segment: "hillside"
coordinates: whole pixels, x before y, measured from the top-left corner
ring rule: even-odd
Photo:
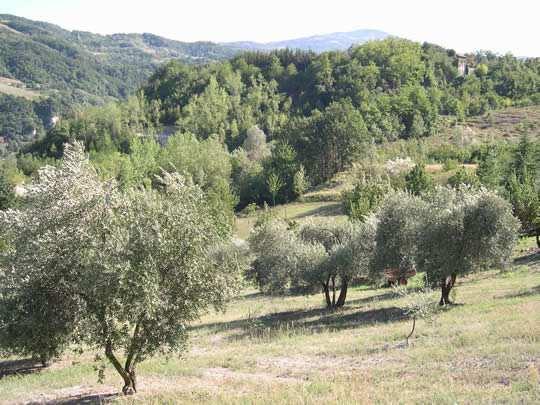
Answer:
[[[423,149],[426,154],[433,156],[427,160],[426,169],[437,185],[446,185],[449,179],[461,166],[470,171],[474,171],[478,164],[467,164],[457,165],[453,168],[446,168],[444,162],[433,158],[434,152],[442,148],[454,145],[461,147],[471,147],[476,148],[495,142],[517,143],[524,132],[533,140],[540,139],[540,106],[519,107],[512,107],[469,118],[457,125],[443,127],[434,135],[426,138],[419,142],[412,140],[385,144],[378,147],[375,154],[369,157],[370,163],[377,165],[384,166],[384,162],[397,156],[405,157],[408,153],[414,156],[415,149]],[[302,201],[285,204],[270,209],[274,216],[291,221],[302,222],[309,219],[326,218],[332,218],[339,221],[345,218],[342,205],[342,193],[353,188],[358,179],[355,167],[363,163],[359,160],[348,170],[337,174],[331,180],[312,188],[303,196]],[[237,216],[235,223],[235,233],[238,238],[247,239],[261,211],[247,215],[242,213]]]
[[[412,325],[402,311],[403,298],[398,298],[388,289],[353,288],[348,305],[340,311],[330,312],[323,309],[321,295],[268,297],[249,289],[231,304],[226,313],[210,313],[190,328],[191,346],[182,358],[157,357],[142,363],[139,372],[140,390],[136,396],[127,400],[118,395],[118,378],[111,366],[105,369],[103,384],[98,383],[95,368],[100,366],[91,350],[82,355],[66,354],[61,360],[46,368],[28,359],[0,359],[0,402],[99,403],[103,401],[200,404],[272,404],[324,403],[328,404],[359,403],[535,403],[539,402],[540,332],[540,256],[527,251],[528,241],[515,251],[514,271],[505,272],[487,271],[461,279],[457,287],[457,305],[441,310],[433,323],[420,321],[408,347],[403,342]]]
[[[86,32],[65,30],[52,24],[34,21],[15,16],[2,14],[0,18],[0,76],[16,79],[23,82],[28,88],[66,90],[72,91],[79,90],[98,96],[122,97],[136,90],[161,62],[171,59],[180,59],[190,62],[203,62],[225,58],[230,56],[235,52],[224,46],[206,42],[185,43],[171,40],[150,34],[117,34],[105,36]]]
[[[337,33],[263,44],[252,42],[242,42],[218,44],[209,42],[179,42],[148,33],[123,33],[103,35],[79,31],[69,31],[55,25],[6,14],[0,14],[0,97],[0,111],[10,116],[1,120],[0,135],[12,145],[12,149],[17,150],[21,143],[33,138],[34,129],[39,136],[45,132],[53,115],[64,115],[82,105],[94,105],[126,97],[136,92],[160,65],[169,60],[180,60],[189,64],[199,64],[226,59],[246,50],[269,51],[274,49],[291,48],[320,52],[330,50],[344,50],[355,44],[363,43],[369,40],[385,38],[388,34],[374,30],[360,30],[344,33]],[[23,111],[34,110],[24,117],[19,112]],[[35,101],[31,104],[21,99]],[[35,105],[39,102],[47,106]]]
[[[232,57],[237,51],[229,47],[207,42],[188,43],[171,40],[150,34],[117,34],[105,36],[82,31],[69,31],[52,24],[30,20],[12,15],[0,14],[0,111],[7,116],[0,120],[0,136],[8,140],[24,141],[30,139],[34,129],[39,134],[43,134],[52,116],[65,114],[80,105],[94,105],[117,99],[122,99],[136,91],[161,64],[174,58],[189,63],[202,63]],[[31,105],[23,99],[36,100]],[[24,117],[19,111],[30,111]]]
[[[359,45],[368,41],[383,39],[390,35],[382,31],[374,30],[361,29],[348,32],[338,32],[280,41],[276,41],[264,43],[252,42],[249,41],[224,43],[224,45],[245,50],[262,50],[267,51],[277,49],[283,49],[287,48],[318,52],[345,50],[354,45]]]

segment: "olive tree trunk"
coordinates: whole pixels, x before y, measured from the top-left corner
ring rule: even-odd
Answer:
[[[450,293],[452,288],[454,287],[457,275],[454,272],[452,275],[445,277],[441,280],[441,298],[439,304],[439,305],[443,306],[444,305],[448,305],[452,304],[449,298]]]
[[[332,306],[332,305],[329,288],[329,279],[328,277],[327,281],[322,283],[323,291],[323,293],[325,296],[326,305],[329,310]]]
[[[348,286],[348,281],[347,279],[343,279],[342,282],[340,292],[336,305],[336,307],[342,307],[344,306],[347,294]]]
[[[326,282],[322,282],[322,290],[325,298],[327,309],[331,309],[330,310],[338,308],[343,307],[345,303],[348,289],[348,280],[346,279],[342,280],[339,294],[336,301],[336,287],[335,276],[327,278]]]
[[[107,339],[105,346],[105,354],[107,358],[122,378],[124,382],[124,385],[121,392],[125,395],[131,395],[137,392],[136,366],[140,359],[139,355],[140,351],[140,337],[139,335],[141,327],[142,316],[141,316],[135,327],[128,351],[124,367],[115,355],[113,349],[113,345],[111,339]]]
[[[124,368],[114,354],[112,348],[112,344],[109,340],[106,344],[105,354],[108,359],[120,375],[124,381],[124,385],[121,392],[125,395],[131,395],[137,392],[136,381],[135,364],[128,359]]]

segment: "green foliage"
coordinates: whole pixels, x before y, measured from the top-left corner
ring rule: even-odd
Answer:
[[[342,307],[345,303],[348,287],[351,282],[363,280],[367,278],[375,246],[375,238],[376,222],[372,219],[361,223],[337,223],[330,221],[319,221],[306,224],[299,229],[300,238],[306,242],[323,246],[326,252],[325,260],[316,266],[310,266],[299,274],[305,288],[314,290],[322,287],[328,308]],[[336,301],[336,287],[340,287],[340,294]]]
[[[351,219],[356,220],[363,221],[378,208],[383,199],[385,199],[392,190],[389,182],[378,178],[372,178],[368,179],[364,179],[355,185],[355,187],[350,191],[345,191],[342,195],[343,205],[346,213]]]
[[[420,271],[424,271],[432,284],[451,275],[460,275],[491,266],[501,267],[507,264],[515,244],[519,222],[513,217],[510,204],[493,192],[482,190],[477,191],[467,188],[456,189],[438,188],[427,200],[419,243],[417,264]]]
[[[204,191],[207,197],[207,202],[216,216],[221,216],[229,225],[229,230],[232,225],[233,215],[233,209],[236,203],[230,187],[230,181],[232,168],[230,157],[223,144],[214,137],[203,140],[199,140],[191,134],[178,134],[169,138],[166,145],[162,148],[158,157],[158,166],[170,171],[175,171],[189,178]]]
[[[447,180],[449,185],[455,188],[459,187],[463,185],[467,186],[476,187],[480,185],[480,181],[478,177],[474,171],[466,170],[468,169],[462,166]]]
[[[246,152],[247,156],[249,160],[254,161],[260,162],[267,158],[271,155],[271,149],[269,145],[266,140],[266,136],[263,131],[256,126],[254,126],[247,131],[246,139],[245,139],[243,144],[243,148]]]
[[[406,286],[394,286],[394,292],[403,299],[401,302],[401,307],[404,311],[404,312],[413,322],[411,331],[406,338],[406,344],[409,345],[409,339],[414,333],[417,320],[422,319],[428,322],[433,322],[437,310],[436,310],[434,294],[428,283],[425,283],[419,290],[411,291]]]
[[[376,215],[378,223],[376,233],[376,248],[371,270],[371,277],[382,281],[384,269],[400,269],[404,263],[414,262],[418,252],[418,243],[419,233],[422,232],[423,220],[426,204],[420,197],[404,192],[396,192],[385,199]]]
[[[449,295],[457,276],[492,266],[505,266],[509,259],[516,241],[519,222],[513,217],[510,204],[496,194],[484,189],[476,190],[464,187],[457,189],[439,187],[420,198],[407,194],[399,193],[386,199],[377,215],[378,221],[376,244],[376,252],[372,267],[373,277],[382,276],[384,270],[400,268],[404,259],[411,263],[412,267],[424,272],[431,285],[440,285],[442,289],[441,304],[449,303]]]
[[[520,181],[516,175],[512,175],[509,180],[507,187],[509,198],[513,208],[514,215],[520,220],[522,231],[526,234],[531,234],[540,235],[540,189],[532,177],[527,177]]]
[[[503,185],[506,171],[509,164],[509,151],[501,145],[489,145],[480,151],[479,161],[477,171],[477,175],[482,184],[491,189],[496,189]]]
[[[515,151],[510,166],[510,172],[516,176],[518,181],[524,182],[527,177],[535,177],[540,171],[540,151],[538,150],[538,146],[532,143],[526,134],[521,137]]]
[[[102,182],[84,155],[80,143],[66,148],[63,161],[59,168],[48,167],[40,171],[38,181],[32,185],[23,209],[0,215],[8,249],[1,254],[1,269],[11,268],[16,271],[1,272],[0,312],[0,342],[2,349],[19,354],[31,354],[45,360],[60,353],[67,345],[92,346],[101,349],[124,381],[124,394],[136,390],[136,365],[156,353],[179,351],[185,346],[187,325],[211,305],[222,309],[226,300],[239,286],[241,267],[238,255],[229,249],[223,250],[228,237],[221,232],[226,226],[221,218],[213,214],[200,187],[186,182],[180,175],[164,173],[161,179],[163,191],[143,189],[131,189],[124,193],[118,192],[113,182]],[[126,356],[125,366],[120,364],[117,355],[120,350]]]
[[[221,199],[240,209],[253,202],[260,205],[265,202],[282,203],[292,201],[303,193],[308,182],[314,186],[329,181],[338,173],[348,169],[378,143],[400,140],[399,145],[387,149],[401,152],[389,158],[409,156],[418,163],[455,161],[471,163],[475,148],[449,144],[432,146],[423,138],[437,132],[440,126],[513,103],[525,106],[537,99],[538,61],[482,54],[469,57],[469,64],[480,66],[478,73],[459,78],[455,53],[430,44],[421,45],[404,39],[391,38],[354,47],[348,51],[319,54],[288,50],[240,54],[229,60],[201,66],[193,66],[175,61],[162,65],[143,87],[141,92],[123,102],[69,114],[40,140],[26,150],[35,156],[61,158],[64,143],[76,140],[82,141],[105,178],[116,178],[123,188],[139,184],[149,185],[159,166],[167,163],[155,157],[157,146],[145,142],[146,156],[134,158],[129,156],[137,152],[136,140],[152,138],[164,144],[168,134],[175,132],[190,133],[199,141],[213,139],[226,146],[232,157],[230,186],[221,185]],[[413,193],[422,193],[431,188],[429,177],[420,165],[407,176],[406,187]],[[496,169],[480,159],[479,179],[493,187],[503,187],[507,182],[496,182]],[[54,103],[45,103],[35,110],[39,120],[60,108]],[[275,194],[267,188],[270,177],[278,176],[283,184]],[[164,45],[162,39],[146,35],[149,46]],[[403,187],[403,177],[392,178],[394,187]],[[456,125],[456,141],[464,138],[463,129]],[[126,43],[137,42],[136,37],[122,36]],[[233,201],[228,197],[233,191],[237,199]],[[149,159],[149,165],[142,164],[142,159]],[[512,80],[504,76],[510,71]],[[443,119],[442,115],[456,116]],[[415,142],[402,142],[412,138]]]
[[[514,215],[521,221],[523,234],[536,235],[540,234],[540,226],[538,220],[538,204],[540,192],[538,178],[540,171],[540,150],[537,142],[532,142],[525,133],[516,146],[491,146],[479,156],[478,174],[482,183],[493,189],[501,191],[512,204]]]
[[[405,177],[407,191],[417,196],[422,194],[430,190],[433,186],[433,182],[431,178],[425,170],[425,165],[417,164]]]
[[[304,168],[301,164],[300,167],[293,177],[293,190],[295,194],[298,198],[302,198],[305,193],[309,187],[309,181],[307,178]]]
[[[17,150],[25,144],[35,139],[36,136],[44,134],[44,129],[45,121],[38,116],[35,110],[34,105],[31,101],[18,97],[2,94],[0,94],[0,137],[4,137],[11,150]]]
[[[124,103],[110,103],[104,106],[88,108],[73,115],[71,119],[61,120],[47,135],[30,146],[28,152],[41,156],[58,158],[62,157],[64,143],[78,141],[82,142],[88,152],[109,153],[114,151],[129,153],[130,144],[134,139],[146,135],[151,135],[154,131],[154,123],[149,120],[149,103],[139,94],[128,98]]]
[[[267,189],[264,176],[264,170],[262,164],[257,161],[250,160],[247,154],[243,148],[237,148],[231,155],[232,177],[232,184],[239,201],[237,207],[240,209],[251,203],[261,204],[265,201],[265,197],[267,193]]]
[[[281,179],[278,174],[274,173],[271,173],[268,178],[267,181],[268,190],[272,196],[272,200],[274,207],[276,203],[276,197],[285,184]]]
[[[0,136],[8,136],[12,149],[18,149],[26,142],[36,138],[31,135],[34,128],[42,135],[44,128],[48,128],[51,118],[58,115],[63,116],[72,112],[79,106],[99,105],[114,99],[123,99],[137,91],[163,61],[182,59],[189,63],[198,63],[222,59],[234,55],[237,51],[224,46],[207,42],[187,43],[169,40],[150,34],[120,34],[105,36],[79,31],[68,31],[53,25],[4,14],[0,18],[7,28],[0,31],[0,76],[17,79],[21,85],[41,93],[42,98],[30,101],[19,98],[0,96]]]
[[[351,163],[353,159],[358,157],[363,147],[368,140],[367,129],[361,114],[347,101],[331,103],[323,112],[315,111],[310,117],[292,121],[281,136],[287,136],[287,140],[298,152],[298,158],[305,167],[309,177],[313,179],[316,184],[327,180],[340,171],[344,170]]]
[[[314,292],[322,289],[328,309],[344,306],[349,283],[366,277],[374,248],[375,223],[371,221],[361,224],[344,223],[340,224],[330,221],[304,224],[299,230],[291,229],[285,222],[270,220],[261,223],[256,227],[249,240],[250,247],[255,257],[250,274],[264,293],[283,294],[290,289],[306,292]],[[341,289],[336,301],[336,288]]]
[[[451,160],[446,160],[443,165],[443,170],[445,171],[449,171],[458,169],[458,162],[450,159]]]
[[[15,201],[15,197],[14,188],[10,183],[5,175],[1,169],[0,171],[0,210],[4,210],[12,207]]]
[[[301,242],[293,232],[289,231],[286,223],[282,221],[267,220],[261,222],[254,230],[249,239],[250,250],[255,256],[249,275],[252,280],[256,282],[262,292],[272,294],[284,294],[291,285],[291,281],[297,271],[298,257],[298,251],[300,248]]]

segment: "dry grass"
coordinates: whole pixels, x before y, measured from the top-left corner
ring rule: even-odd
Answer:
[[[301,222],[308,218],[330,217],[334,219],[341,220],[345,219],[341,202],[329,201],[319,201],[317,202],[295,202],[270,208],[271,213],[277,218]],[[235,223],[235,236],[241,239],[247,239],[257,220],[258,215],[263,211],[259,210],[255,215],[237,217]]]
[[[464,144],[490,142],[501,140],[514,141],[518,140],[523,133],[528,133],[531,138],[536,138],[540,136],[540,106],[531,106],[529,107],[514,107],[495,111],[491,111],[481,116],[468,118],[464,123],[455,127],[445,128],[436,137],[440,143],[446,143],[451,142],[457,144]]]
[[[0,77],[0,93],[20,97],[26,98],[31,100],[39,97],[40,93],[36,91],[28,89],[24,87],[23,83],[17,80],[3,77]]]
[[[17,375],[12,373],[0,379],[0,400],[6,403],[35,401],[65,403],[96,403],[103,399],[137,403],[294,404],[317,403],[334,404],[355,403],[532,403],[540,401],[540,254],[533,251],[530,239],[519,247],[513,272],[487,271],[458,280],[456,300],[460,305],[442,310],[432,324],[421,321],[409,347],[402,342],[411,325],[400,309],[401,302],[387,289],[354,288],[343,311],[330,312],[323,310],[322,296],[265,297],[254,291],[247,291],[232,303],[226,313],[210,313],[191,327],[191,348],[181,359],[157,357],[140,365],[140,391],[135,397],[125,398],[116,395],[120,386],[120,380],[108,366],[103,386],[98,384],[91,353],[81,356],[69,355],[52,367]]]

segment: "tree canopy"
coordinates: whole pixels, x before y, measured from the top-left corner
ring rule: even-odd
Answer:
[[[0,346],[4,350],[35,355],[45,361],[59,354],[69,345],[76,344],[100,348],[123,379],[125,394],[136,390],[136,365],[156,352],[173,352],[183,349],[187,337],[186,326],[211,305],[222,309],[229,295],[240,286],[241,259],[228,244],[229,228],[221,216],[214,215],[201,188],[177,174],[162,173],[160,190],[135,188],[119,193],[114,181],[102,182],[84,154],[81,144],[66,147],[60,167],[46,167],[40,170],[38,180],[30,186],[24,207],[17,210],[0,211],[0,218],[7,248],[1,252],[0,329]],[[121,365],[118,351],[124,355],[125,363]]]

